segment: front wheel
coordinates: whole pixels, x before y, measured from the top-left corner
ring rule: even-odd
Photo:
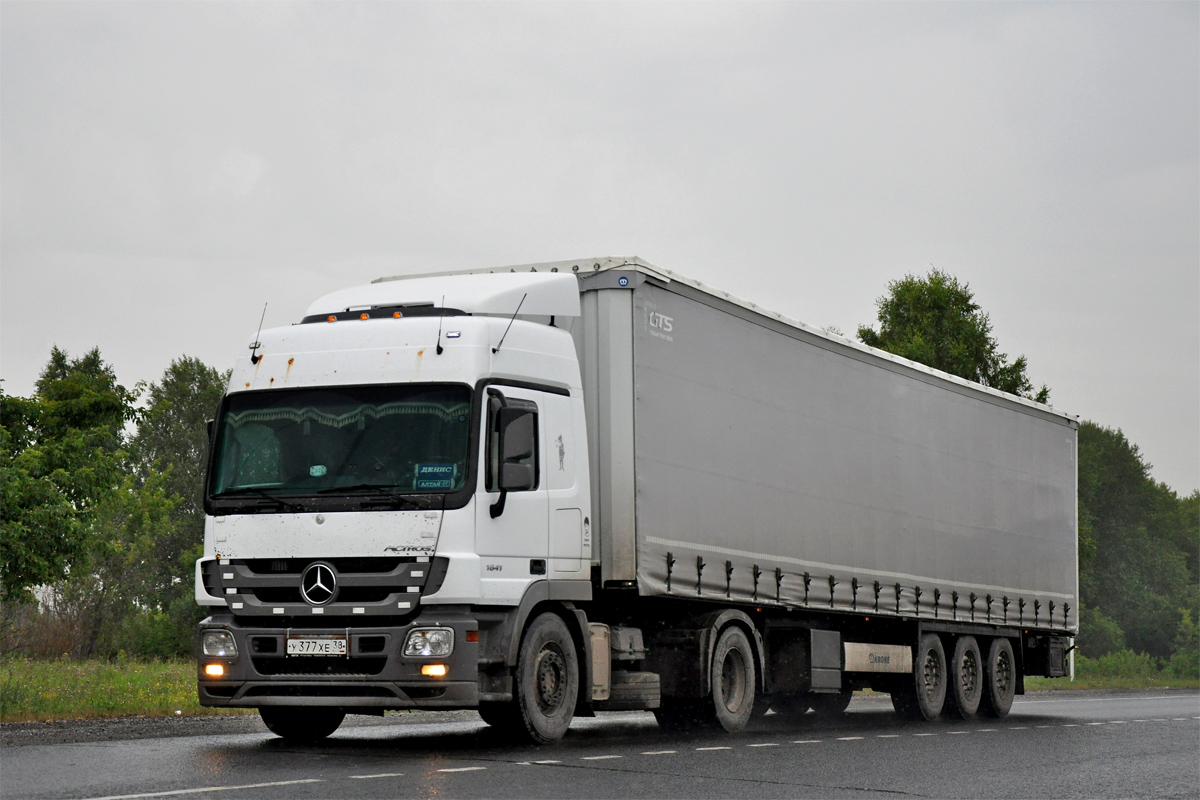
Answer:
[[[344,719],[345,713],[337,709],[292,707],[261,707],[259,711],[260,716],[269,730],[289,743],[296,744],[311,744],[326,738],[336,731]]]
[[[580,674],[573,640],[563,620],[555,614],[545,613],[536,618],[526,631],[519,654],[514,691],[521,732],[534,743],[544,743],[562,738],[570,726],[579,692]]]

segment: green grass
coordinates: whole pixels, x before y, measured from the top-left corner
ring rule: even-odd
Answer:
[[[195,662],[190,660],[114,663],[103,661],[43,661],[4,657],[0,662],[0,721],[7,722],[83,718],[150,716],[174,716],[176,711],[186,716],[240,713],[245,711],[202,708],[197,701]]]
[[[1166,662],[1160,662],[1148,655],[1122,650],[1094,658],[1079,655],[1075,661],[1075,680],[1039,678],[1025,678],[1026,690],[1071,689],[1117,689],[1200,688],[1200,677],[1197,673],[1194,656],[1185,657],[1178,655]]]

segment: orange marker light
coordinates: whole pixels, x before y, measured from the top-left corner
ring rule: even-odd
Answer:
[[[465,640],[468,642],[478,642],[478,631],[468,631],[465,636]]]
[[[400,318],[402,317],[402,313],[397,311],[392,314],[393,318]]]
[[[367,313],[363,313],[359,316],[361,320],[365,320],[369,319],[369,315]]]
[[[441,664],[427,664],[422,666],[421,671],[422,675],[433,677],[444,677],[447,673],[447,669],[445,665]]]
[[[223,665],[219,664],[209,664],[205,666],[205,673],[208,677],[212,677],[216,678],[223,677],[225,671]]]
[[[336,321],[336,317],[334,315],[330,315],[326,318],[328,322],[334,322]]]

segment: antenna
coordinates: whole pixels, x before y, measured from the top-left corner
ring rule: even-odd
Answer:
[[[498,353],[508,332],[524,301],[527,297],[527,293],[525,293],[518,305],[505,331],[496,347],[492,348],[493,355],[494,354]]]
[[[440,343],[440,339],[444,320],[444,315],[445,297],[443,294],[442,303],[442,307],[441,309],[442,313],[439,317],[439,328],[436,349],[436,354],[441,355],[444,349]]]
[[[260,318],[260,322],[256,333],[255,340],[250,347],[252,351],[251,360],[252,364],[256,364],[261,360],[261,356],[258,355],[256,351],[261,345],[259,338],[263,321],[265,318],[265,312],[267,307],[267,303],[264,303],[264,309]]]

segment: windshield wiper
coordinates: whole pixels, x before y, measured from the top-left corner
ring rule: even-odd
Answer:
[[[217,501],[226,499],[232,496],[254,495],[272,502],[284,510],[298,513],[305,510],[301,505],[286,501],[257,487],[236,487],[224,491],[212,498]]]
[[[319,495],[338,494],[370,494],[399,508],[415,510],[426,507],[412,499],[395,492],[392,487],[376,484],[364,484],[322,489],[315,493]]]

